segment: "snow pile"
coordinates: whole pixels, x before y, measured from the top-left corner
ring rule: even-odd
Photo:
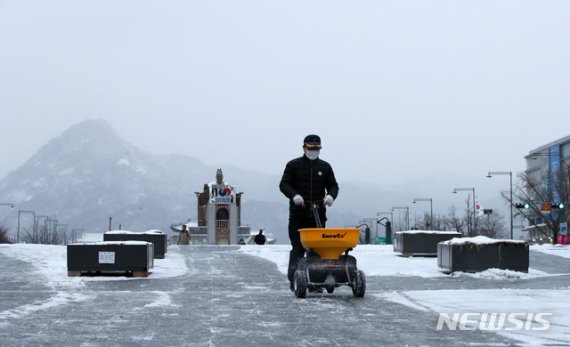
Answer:
[[[136,232],[125,230],[116,230],[106,231],[105,234],[121,234],[119,235],[128,234],[164,234],[161,230],[155,229],[151,230],[148,230],[141,233],[142,232]]]
[[[544,277],[553,277],[562,275],[560,274],[549,274],[540,270],[530,269],[528,273],[503,269],[492,268],[481,272],[474,273],[458,272],[454,272],[448,276],[453,277],[467,277],[490,280],[511,280],[530,279],[534,279]]]
[[[448,241],[443,242],[450,245],[461,245],[472,244],[476,245],[493,244],[501,243],[520,244],[525,244],[528,242],[521,240],[497,239],[490,238],[485,236],[477,236],[473,237],[454,238]]]
[[[73,245],[145,245],[149,243],[150,242],[144,241],[130,240],[126,240],[124,241],[102,241],[94,242],[76,243],[71,244]]]
[[[452,234],[454,235],[459,233],[455,231],[447,231],[427,230],[407,230],[405,231],[399,231],[394,234],[404,234],[402,233],[409,234],[416,234],[420,233],[425,234]]]

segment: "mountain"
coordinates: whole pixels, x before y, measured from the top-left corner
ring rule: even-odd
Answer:
[[[109,217],[113,217],[115,228],[120,222],[125,229],[139,230],[149,228],[167,228],[170,223],[187,220],[195,209],[194,190],[202,186],[191,183],[205,174],[207,168],[197,160],[172,156],[152,156],[123,141],[105,121],[90,120],[72,127],[43,147],[23,165],[0,181],[0,195],[4,200],[14,202],[19,210],[33,210],[38,215],[57,216],[58,221],[74,228],[80,228],[86,231],[105,231]]]
[[[7,213],[5,208],[0,211],[0,223],[8,226],[13,235],[17,229],[18,211],[34,211],[38,215],[57,217],[58,223],[67,225],[68,230],[81,229],[87,232],[104,232],[111,216],[114,229],[120,226],[126,230],[140,231],[154,229],[169,231],[170,224],[196,220],[196,192],[201,191],[204,184],[213,181],[218,167],[223,168],[225,181],[237,186],[239,192],[244,192],[242,203],[242,223],[255,228],[263,227],[276,238],[278,243],[288,243],[287,227],[288,203],[278,189],[280,175],[271,175],[221,164],[217,167],[209,166],[194,158],[180,155],[156,155],[145,152],[122,140],[109,124],[101,120],[88,120],[71,127],[58,137],[49,142],[27,161],[0,181],[0,200],[16,203],[16,208]],[[396,206],[398,201],[408,205],[425,187],[435,187],[429,183],[415,182],[406,187],[398,187],[392,190],[364,183],[340,182],[340,196],[328,214],[327,226],[340,226],[355,225],[363,217],[375,217],[381,206]],[[21,236],[31,229],[31,215],[24,213],[21,217]],[[420,211],[426,211],[428,206],[422,204]],[[446,195],[451,190],[451,186],[446,188]],[[450,184],[448,180],[441,180],[445,184]]]
[[[35,211],[35,214],[58,219],[59,224],[67,225],[68,230],[77,229],[92,232],[102,232],[107,229],[109,217],[112,217],[113,227],[139,231],[153,229],[168,231],[171,224],[196,219],[196,198],[194,192],[201,191],[203,184],[214,180],[217,167],[206,165],[191,157],[176,155],[155,155],[147,153],[123,141],[107,122],[100,120],[88,120],[72,127],[45,145],[23,165],[0,181],[0,195],[3,201],[15,202],[16,208],[4,217],[2,221],[13,233],[17,229],[18,211]],[[242,222],[255,228],[263,227],[281,242],[287,242],[287,202],[278,190],[279,177],[232,167],[222,167],[226,180],[235,185],[243,192]],[[31,229],[31,215],[23,214],[21,218],[21,236]]]

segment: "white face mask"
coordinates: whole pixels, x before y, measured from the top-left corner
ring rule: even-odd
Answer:
[[[310,160],[314,160],[318,158],[320,151],[318,150],[307,150],[305,153],[305,154]]]

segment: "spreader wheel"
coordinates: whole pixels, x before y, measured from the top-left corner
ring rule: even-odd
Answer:
[[[293,280],[294,288],[294,292],[297,298],[305,298],[307,293],[308,281],[306,272],[302,270],[296,270],[294,274],[294,282]]]
[[[353,291],[353,295],[356,297],[362,297],[365,295],[366,285],[366,281],[365,276],[362,270],[358,270],[356,273],[353,286],[352,287]]]

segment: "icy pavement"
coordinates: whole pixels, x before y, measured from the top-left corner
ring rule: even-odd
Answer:
[[[149,278],[101,277],[67,277],[66,248],[62,246],[0,245],[0,346],[305,346],[570,346],[570,274],[570,258],[536,251],[531,252],[531,271],[527,274],[496,270],[478,274],[443,275],[437,270],[437,258],[400,258],[387,246],[358,246],[354,253],[367,276],[367,291],[364,298],[354,298],[349,287],[339,288],[332,294],[308,295],[307,299],[297,299],[289,290],[285,274],[288,245],[253,246],[170,246],[165,259],[155,259],[155,267]],[[440,312],[548,312],[551,325],[547,331],[486,331],[436,330]]]

